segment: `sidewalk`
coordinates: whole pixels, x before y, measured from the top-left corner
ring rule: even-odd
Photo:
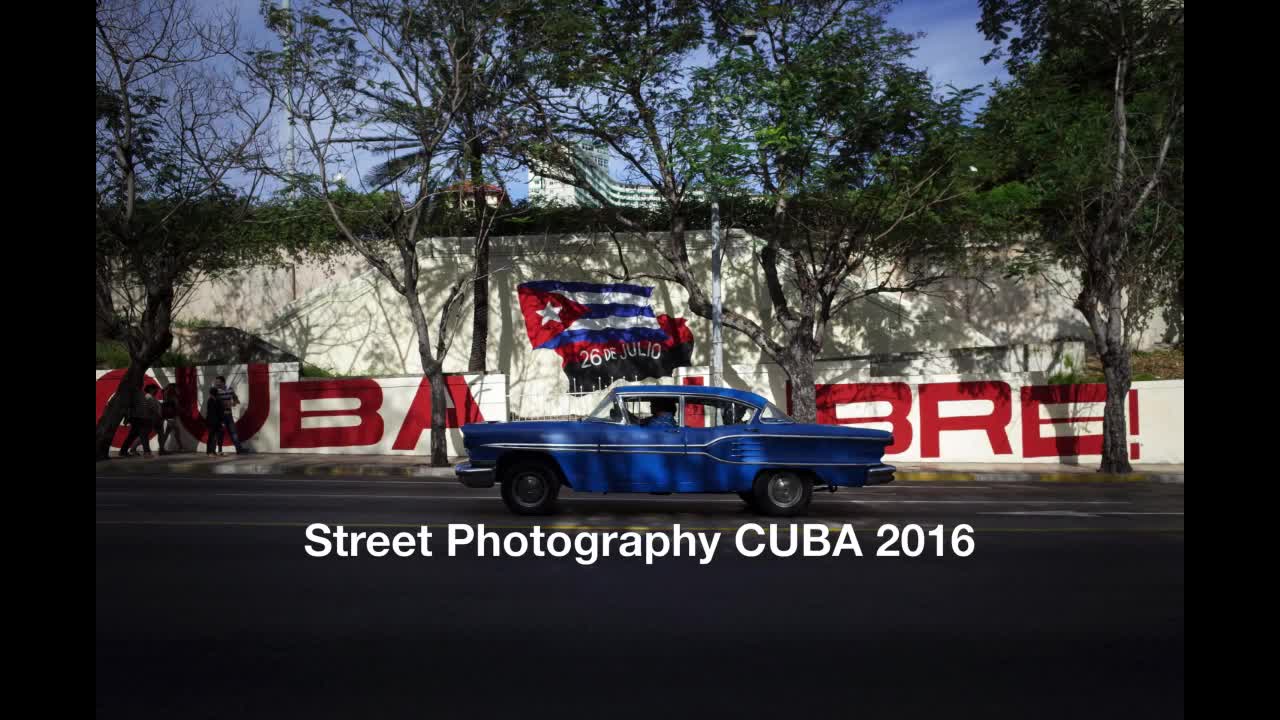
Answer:
[[[97,462],[96,473],[103,475],[136,475],[163,474],[192,475],[272,475],[417,478],[454,479],[453,467],[431,468],[421,456],[307,454],[255,454],[239,456],[233,453],[212,458],[201,451],[162,456],[118,458]],[[1134,473],[1104,475],[1096,472],[1096,464],[1078,465],[1035,463],[944,463],[890,462],[898,468],[896,482],[1144,482],[1183,483],[1185,465],[1136,465]],[[464,458],[450,458],[451,464],[461,462]]]

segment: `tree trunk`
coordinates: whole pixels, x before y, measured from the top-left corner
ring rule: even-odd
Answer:
[[[115,393],[108,403],[96,426],[96,460],[104,460],[110,457],[111,444],[118,429],[141,392],[145,373],[150,363],[139,362],[132,360],[120,382]]]
[[[814,353],[810,348],[804,347],[802,343],[798,343],[791,348],[790,357],[786,359],[783,368],[788,374],[791,385],[791,402],[790,415],[799,422],[808,423],[816,423],[816,387]]]
[[[445,420],[446,398],[442,363],[444,359],[437,359],[431,349],[429,327],[426,320],[425,313],[416,295],[416,283],[411,287],[407,287],[405,298],[409,306],[411,319],[417,331],[419,351],[424,376],[428,378],[431,390],[432,412],[430,431],[430,466],[435,467],[448,467]]]
[[[1103,358],[1104,374],[1106,379],[1107,393],[1104,413],[1102,462],[1099,471],[1106,473],[1130,473],[1132,469],[1129,459],[1129,452],[1125,409],[1131,382],[1131,369],[1128,349],[1122,345],[1118,350]]]
[[[153,288],[148,292],[147,303],[137,328],[138,335],[132,336],[127,343],[130,356],[130,364],[114,395],[107,405],[96,427],[96,460],[109,459],[111,443],[117,430],[141,391],[146,371],[151,368],[170,347],[173,339],[171,331],[172,283]]]
[[[464,112],[463,126],[469,140],[466,145],[466,152],[472,192],[473,212],[476,224],[475,258],[473,297],[472,342],[468,368],[470,372],[485,372],[487,360],[488,320],[488,280],[490,252],[489,231],[486,221],[488,210],[485,188],[483,160],[486,150],[473,108],[469,108]],[[466,53],[462,56],[467,86],[470,86],[473,70],[473,53]]]
[[[1093,272],[1082,275],[1082,290],[1075,304],[1088,321],[1103,368],[1107,391],[1104,413],[1102,460],[1098,471],[1106,473],[1127,473],[1133,471],[1130,464],[1125,410],[1131,382],[1131,364],[1123,317],[1123,295],[1114,283],[1106,279],[1106,268],[1096,268]],[[1100,303],[1097,298],[1106,298],[1106,303]]]
[[[441,367],[437,365],[429,375],[432,404],[431,433],[430,446],[431,458],[430,463],[432,467],[448,467],[448,463],[446,429],[445,424],[447,405],[445,377]]]
[[[488,281],[490,246],[488,232],[479,231],[483,236],[477,238],[475,253],[475,263],[473,297],[472,342],[468,368],[470,372],[485,372],[487,364],[487,344],[489,325],[489,286]]]

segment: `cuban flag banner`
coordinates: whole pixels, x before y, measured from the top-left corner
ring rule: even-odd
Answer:
[[[670,375],[674,368],[691,364],[693,337],[684,319],[655,314],[649,303],[653,288],[648,286],[544,280],[520,284],[517,289],[528,336],[533,348],[555,350],[561,357],[563,367],[569,379],[571,393],[589,392],[604,387],[619,379],[636,380]]]

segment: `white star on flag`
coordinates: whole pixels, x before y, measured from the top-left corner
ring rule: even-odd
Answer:
[[[552,304],[552,302],[548,301],[546,307],[535,314],[537,314],[542,317],[541,325],[545,326],[546,323],[553,320],[559,323],[560,319],[559,315],[561,308]]]

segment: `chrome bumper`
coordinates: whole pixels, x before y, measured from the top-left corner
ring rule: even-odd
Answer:
[[[896,467],[889,465],[878,465],[867,470],[866,486],[887,484],[893,482]]]
[[[495,473],[493,467],[475,467],[468,461],[455,466],[455,475],[462,484],[470,488],[488,488],[493,486],[495,481]]]

